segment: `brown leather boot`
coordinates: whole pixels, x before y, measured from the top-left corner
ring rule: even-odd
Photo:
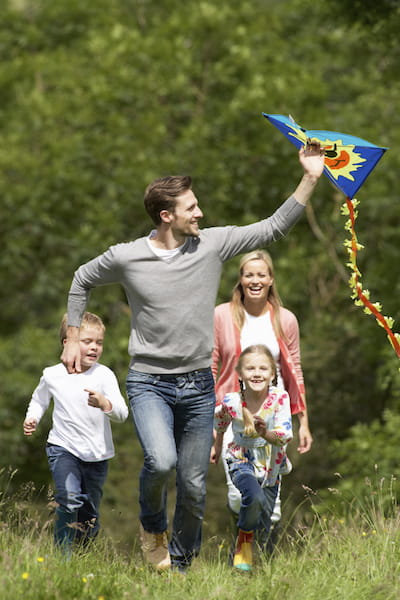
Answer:
[[[157,570],[162,570],[169,569],[171,566],[170,553],[169,555],[167,532],[165,531],[161,533],[152,533],[145,531],[140,523],[140,531],[141,547],[144,559],[147,564]]]

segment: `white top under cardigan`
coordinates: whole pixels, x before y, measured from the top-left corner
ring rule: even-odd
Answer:
[[[280,348],[271,320],[270,311],[260,316],[254,316],[244,311],[245,315],[245,319],[240,336],[240,343],[242,351],[249,346],[259,344],[265,345],[270,351],[275,361],[277,380],[277,385],[284,389],[284,385],[282,379],[280,371]]]

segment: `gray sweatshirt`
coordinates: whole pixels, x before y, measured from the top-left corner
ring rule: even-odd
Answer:
[[[271,217],[254,224],[240,227],[232,226],[206,228],[200,231],[199,237],[189,237],[179,253],[169,263],[158,257],[150,248],[145,236],[134,241],[113,245],[103,254],[83,265],[75,272],[68,299],[68,324],[79,327],[88,299],[91,288],[105,284],[118,283],[124,288],[131,311],[131,329],[129,343],[129,353],[131,357],[131,368],[148,373],[183,373],[208,367],[211,362],[211,354],[213,347],[213,316],[223,263],[236,255],[263,247],[283,237],[300,216],[304,207],[291,196]]]

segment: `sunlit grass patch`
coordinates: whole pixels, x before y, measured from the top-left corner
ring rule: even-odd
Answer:
[[[111,538],[103,535],[87,550],[77,550],[68,561],[53,547],[51,520],[48,514],[38,511],[34,505],[29,506],[26,493],[13,498],[3,493],[0,497],[1,523],[0,548],[0,585],[2,600],[13,600],[20,598],[26,600],[127,600],[132,598],[176,600],[188,597],[192,600],[280,600],[285,597],[295,600],[398,600],[400,593],[400,517],[395,500],[390,512],[383,510],[378,490],[368,498],[351,498],[346,511],[325,510],[323,503],[318,506],[318,494],[311,490],[307,499],[314,506],[312,519],[293,528],[287,527],[272,557],[258,553],[253,574],[234,572],[228,561],[231,539],[215,536],[204,540],[200,557],[196,559],[186,576],[170,572],[156,573],[144,565],[137,546],[129,553],[121,554]],[[331,496],[340,497],[334,491]]]

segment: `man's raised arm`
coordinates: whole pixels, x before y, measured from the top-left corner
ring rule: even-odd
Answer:
[[[304,174],[293,195],[298,203],[305,205],[312,194],[319,178],[323,172],[325,156],[324,155],[324,148],[322,148],[318,142],[308,142],[299,152],[299,160],[304,170]]]

